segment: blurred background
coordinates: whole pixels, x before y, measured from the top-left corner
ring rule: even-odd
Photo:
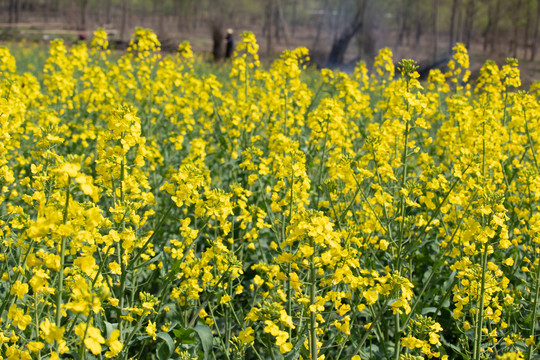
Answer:
[[[135,27],[139,26],[153,29],[158,35],[164,51],[174,51],[181,41],[189,40],[195,51],[217,60],[224,56],[226,45],[224,39],[229,28],[233,30],[233,39],[237,45],[241,32],[248,30],[256,34],[263,60],[271,60],[285,49],[303,46],[309,48],[314,63],[321,67],[340,67],[346,71],[360,60],[370,64],[380,48],[389,47],[393,50],[395,62],[402,58],[413,58],[419,62],[421,70],[443,66],[451,55],[453,45],[457,42],[464,43],[470,52],[473,75],[486,59],[491,59],[502,65],[507,57],[518,58],[525,83],[540,80],[540,0],[0,0],[0,41],[27,40],[45,42],[60,36],[69,41],[86,40],[98,26],[105,28],[109,34],[112,46],[121,49],[126,46]]]

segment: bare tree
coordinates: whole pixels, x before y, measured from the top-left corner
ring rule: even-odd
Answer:
[[[283,11],[282,5],[281,4],[281,0],[275,0],[275,16],[274,14],[275,27],[276,39],[279,43],[280,39],[280,30],[282,31],[286,46],[288,47],[290,42],[289,40],[290,38],[288,27]]]
[[[157,19],[157,25],[154,26],[159,34],[163,34],[164,32],[164,25],[165,21],[164,16],[165,12],[164,10],[164,6],[166,2],[162,0],[153,0],[153,17],[155,22]]]
[[[407,46],[409,43],[410,25],[410,21],[412,17],[411,15],[411,11],[414,5],[412,0],[401,0],[400,7],[398,14],[398,20],[400,24],[400,28],[397,39],[397,46],[403,45],[404,38],[407,40]]]
[[[321,11],[322,12],[319,17],[319,21],[317,25],[317,28],[315,38],[311,47],[311,49],[316,50],[318,49],[321,35],[324,24],[325,19],[325,15],[328,11],[329,7],[329,0],[325,0]]]
[[[470,48],[473,31],[474,20],[476,12],[476,0],[468,0],[466,6],[465,12],[464,27],[465,44],[467,48]]]
[[[45,23],[49,22],[50,10],[50,0],[46,0],[44,1],[43,14],[43,20]]]
[[[424,29],[426,14],[423,7],[419,6],[421,5],[419,0],[415,0],[418,5],[418,6],[413,16],[414,20],[415,34],[415,46],[418,46],[420,44],[420,40],[422,35],[424,31]]]
[[[540,0],[537,0],[536,5],[536,19],[534,28],[534,32],[531,50],[531,61],[534,61],[539,40],[540,15]]]
[[[531,2],[530,0],[526,0],[526,20],[525,24],[524,45],[524,58],[527,58],[527,54],[530,46],[529,41],[529,33],[531,22]]]
[[[296,31],[297,21],[297,10],[298,0],[293,0],[292,3],[292,15],[291,26],[292,36],[294,36]]]
[[[490,38],[490,50],[493,54],[496,50],[497,40],[498,38],[499,28],[500,12],[501,0],[497,0],[496,3],[495,9],[493,15],[493,19],[491,20],[492,24],[492,26]]]
[[[217,20],[211,23],[211,28],[213,41],[213,45],[212,52],[214,61],[220,61],[223,57],[223,43],[224,37],[222,29],[222,25]]]
[[[455,34],[457,18],[461,2],[461,0],[453,0],[452,5],[450,24],[449,35],[449,47],[448,51],[451,52],[455,42]]]
[[[438,57],[438,40],[439,22],[438,18],[439,12],[439,0],[433,0],[433,16],[432,14],[433,20],[433,61],[436,62]]]
[[[122,0],[122,4],[121,23],[120,35],[120,40],[124,41],[126,30],[127,25],[128,7],[128,0]]]
[[[9,0],[8,11],[8,22],[11,23],[18,23],[19,21],[20,0]]]
[[[81,0],[79,1],[80,11],[80,27],[79,25],[80,30],[85,30],[86,26],[86,18],[88,3],[90,1],[86,0]]]
[[[267,0],[265,10],[265,19],[262,31],[264,36],[266,34],[266,51],[269,55],[272,50],[272,28],[273,18],[275,13],[274,8],[274,0]]]
[[[111,22],[111,1],[113,0],[106,0],[105,11],[106,16],[105,19],[106,24],[110,24]]]
[[[510,46],[509,50],[513,57],[516,58],[519,45],[519,29],[521,24],[522,0],[516,0],[512,5],[513,8],[511,14],[512,22],[513,34],[512,38],[510,42]]]
[[[351,40],[356,34],[362,30],[364,23],[364,17],[368,2],[368,0],[356,0],[356,10],[352,19],[349,23],[334,40],[328,57],[327,64],[331,66],[343,64],[346,51]]]
[[[15,0],[15,21],[16,23],[20,22],[22,2],[22,0]]]

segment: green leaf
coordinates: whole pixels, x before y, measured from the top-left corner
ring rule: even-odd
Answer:
[[[443,344],[448,347],[454,350],[454,351],[462,356],[464,360],[469,360],[470,358],[466,353],[461,350],[463,349],[461,349],[455,345],[443,340]]]
[[[142,263],[134,268],[135,269],[136,269],[140,268],[145,267],[160,260],[163,257],[161,256],[163,255],[159,254],[157,255],[151,259]]]
[[[196,342],[195,338],[194,338],[193,334],[197,333],[196,332],[195,330],[190,328],[188,329],[181,328],[179,329],[175,329],[173,332],[175,336],[180,344],[192,344]]]
[[[201,325],[199,324],[193,328],[197,333],[200,339],[204,354],[204,360],[208,360],[210,357],[212,351],[213,343],[213,337],[211,329],[206,325]]]
[[[426,307],[424,308],[423,308],[421,313],[423,314],[421,315],[425,315],[430,313],[434,313],[438,310],[437,309],[436,307]]]
[[[296,343],[289,353],[286,355],[285,360],[294,360],[298,359],[304,343],[306,338],[305,334],[300,340],[296,342]]]
[[[107,337],[110,337],[113,331],[118,328],[118,324],[116,323],[111,323],[107,321],[104,321],[106,332]]]
[[[158,346],[156,354],[158,359],[161,360],[168,360],[172,354],[171,355],[168,345],[165,343],[167,342],[163,342]]]
[[[165,341],[158,347],[157,352],[157,356],[159,360],[168,360],[173,353],[176,347],[174,341],[170,335],[168,333],[164,332],[160,332],[156,334],[156,336]]]

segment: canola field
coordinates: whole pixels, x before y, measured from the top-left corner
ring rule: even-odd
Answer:
[[[52,41],[44,67],[34,75],[19,72],[8,47],[0,48],[0,359],[259,359],[355,359],[539,359],[540,329],[540,85],[523,92],[516,59],[500,66],[487,61],[476,80],[471,82],[466,48],[457,44],[447,72],[432,70],[427,81],[419,82],[414,60],[403,60],[395,67],[390,49],[381,49],[370,71],[360,62],[352,75],[325,69],[319,73],[306,69],[307,49],[287,51],[269,67],[260,66],[254,35],[244,32],[225,80],[195,71],[198,60],[184,43],[173,56],[161,55],[157,38],[150,30],[137,29],[126,53],[112,57],[104,30],[97,31],[88,46],[82,43],[68,47],[60,40]]]

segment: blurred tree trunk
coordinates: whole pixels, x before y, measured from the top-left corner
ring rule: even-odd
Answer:
[[[492,31],[494,16],[493,17],[494,10],[493,1],[489,0],[487,0],[487,21],[485,30],[483,32],[484,39],[483,46],[483,52],[487,51],[488,44],[490,43],[490,37],[492,33]]]
[[[60,7],[60,0],[51,0],[51,5],[50,9],[51,13],[51,18],[56,19],[60,16],[61,12]]]
[[[331,49],[327,62],[327,65],[332,66],[343,64],[346,52],[351,39],[360,31],[361,31],[364,23],[364,16],[368,0],[361,0],[356,2],[356,11],[352,20],[341,32],[334,40]]]
[[[163,34],[165,30],[164,27],[164,12],[163,7],[164,1],[160,0],[153,0],[153,12],[154,22],[157,18],[157,25],[154,26],[159,34]]]
[[[122,7],[121,20],[120,39],[122,41],[124,41],[127,24],[128,8],[128,1],[130,0],[122,0]]]
[[[86,16],[88,4],[88,0],[81,0],[80,3],[80,30],[85,30],[86,28]]]
[[[50,0],[45,0],[43,10],[43,19],[45,23],[47,23],[49,22],[50,10]]]
[[[469,49],[470,47],[472,35],[473,31],[474,19],[476,12],[476,0],[468,0],[466,7],[465,14],[464,26],[465,46]]]
[[[458,9],[456,25],[455,29],[456,31],[455,37],[456,37],[455,43],[459,42],[463,44],[463,19],[464,15],[461,6]]]
[[[290,37],[287,23],[284,15],[283,10],[281,3],[281,0],[275,0],[276,8],[276,19],[277,17],[276,25],[276,35],[278,31],[277,29],[281,28],[285,42],[285,46],[289,47],[290,41],[289,42]]]
[[[495,52],[496,41],[498,37],[499,21],[499,16],[501,5],[501,0],[496,0],[495,4],[492,0],[487,0],[488,6],[488,16],[486,28],[484,31],[484,51],[486,51],[489,45],[489,49],[492,54]]]
[[[437,63],[438,57],[438,34],[439,22],[438,18],[439,8],[439,0],[433,0],[433,15],[432,13],[433,21],[433,61]]]
[[[415,46],[417,47],[420,43],[421,37],[424,31],[425,14],[422,8],[422,11],[417,11],[414,16],[415,25]]]
[[[156,29],[160,26],[159,21],[160,20],[159,15],[160,8],[163,1],[160,1],[152,0],[152,18],[151,23],[152,21],[152,27]]]
[[[540,0],[537,0],[536,8],[537,12],[536,15],[536,19],[534,28],[534,32],[531,51],[531,61],[534,61],[539,40],[540,15]]]
[[[106,14],[105,18],[105,22],[106,24],[110,24],[111,22],[111,0],[106,0],[105,9],[105,14]]]
[[[510,52],[514,58],[517,58],[517,52],[519,45],[519,32],[520,22],[522,14],[522,0],[518,0],[514,5],[511,13],[514,16],[511,16],[512,20],[513,34],[512,40],[510,42]]]
[[[412,0],[402,0],[400,10],[398,17],[400,25],[400,30],[398,36],[397,42],[397,46],[403,45],[404,39],[408,40],[407,41],[407,46],[409,43],[409,38],[410,26],[409,21],[411,18],[411,10],[413,9],[413,4]],[[415,7],[417,12],[418,9]],[[414,4],[415,6],[419,4]]]
[[[272,50],[272,27],[274,11],[274,1],[272,0],[267,0],[265,10],[265,21],[263,27],[263,36],[266,35],[266,50],[267,54],[270,54]]]
[[[102,11],[103,7],[102,4],[102,0],[95,0],[95,20],[98,26],[101,26],[102,20]]]
[[[281,29],[280,18],[278,10],[278,6],[277,4],[278,0],[275,0],[275,5],[273,17],[274,27],[275,38],[277,43],[280,43],[281,41],[281,36],[280,31]]]
[[[311,47],[313,50],[317,50],[319,45],[320,38],[324,24],[325,20],[325,15],[328,10],[329,0],[325,0],[324,4],[323,5],[322,13],[319,19],[319,23],[317,24],[317,28],[315,38],[313,43]]]
[[[499,31],[500,9],[501,1],[497,0],[495,10],[492,29],[490,37],[490,49],[491,53],[493,53],[497,50],[496,48],[497,42],[499,35],[498,33]]]
[[[531,6],[531,2],[530,0],[526,0],[526,21],[525,25],[524,44],[524,58],[527,58],[528,51],[530,46],[529,43],[529,33],[531,22],[531,10],[532,12]]]
[[[19,23],[20,22],[21,14],[21,4],[22,0],[15,0],[15,23]]]
[[[298,0],[293,0],[292,3],[292,13],[291,28],[292,36],[294,37],[295,35],[297,23],[297,8]]]
[[[455,38],[456,22],[459,9],[461,4],[461,0],[453,0],[452,7],[450,24],[449,35],[449,50],[448,48],[449,53],[451,53],[454,46],[455,41],[456,42]]]
[[[183,20],[181,14],[182,14],[182,10],[180,8],[179,1],[182,1],[180,0],[173,0],[173,17],[176,19],[177,23],[176,25],[177,29],[177,30],[181,30],[183,25]]]
[[[9,0],[9,8],[8,10],[9,14],[8,18],[9,16],[8,22],[11,23],[18,23],[19,21],[20,7],[20,0]]]
[[[330,28],[332,32],[332,37],[333,39],[337,38],[343,24],[344,26],[344,21],[341,21],[341,16],[345,17],[347,12],[343,10],[343,5],[346,0],[342,0],[338,2],[338,7],[335,17],[333,13],[330,13],[328,17],[330,25]]]
[[[192,25],[195,30],[199,25],[201,9],[200,8],[201,3],[199,0],[195,0],[192,4],[192,15],[193,23]]]
[[[224,37],[221,23],[218,22],[219,20],[212,22],[211,27],[213,41],[213,45],[212,52],[214,61],[220,61],[223,57],[223,43]]]
[[[9,0],[8,11],[8,22],[10,23],[14,23],[15,21],[15,1],[17,0]]]
[[[192,28],[194,29],[198,27],[199,17],[199,12],[200,0],[173,0],[173,15],[177,22],[177,30],[180,31]]]

